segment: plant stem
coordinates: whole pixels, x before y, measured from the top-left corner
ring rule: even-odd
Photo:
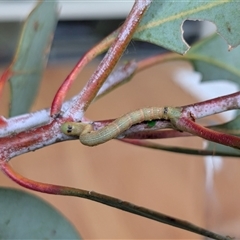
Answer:
[[[50,120],[48,116],[49,110],[43,110],[38,112],[15,117],[8,120],[0,130],[0,148],[2,149],[1,154],[10,159],[11,158],[27,152],[31,151],[62,141],[69,139],[75,139],[66,136],[60,132],[60,128],[61,124],[68,120],[72,121],[72,118],[57,118],[49,124]],[[182,115],[183,121],[178,123],[177,129],[199,136],[208,140],[213,141],[233,147],[240,148],[240,138],[234,136],[221,133],[205,128],[189,120],[189,114],[196,118],[207,116],[224,110],[235,109],[239,108],[240,91],[236,93],[195,104],[183,106]],[[150,128],[145,123],[141,123],[135,126],[134,126],[128,130],[128,133],[134,132],[134,129],[138,131],[143,131]],[[162,129],[171,126],[169,122],[161,121],[156,121],[156,126],[152,130]],[[105,125],[103,120],[103,123],[94,123],[96,130]],[[64,109],[67,109],[72,102],[68,102],[64,104]],[[25,128],[28,123],[29,128]],[[41,126],[43,121],[45,125]],[[35,117],[39,115],[39,119]],[[42,117],[42,122],[39,121]],[[34,130],[33,127],[37,127]],[[124,136],[123,132],[122,136]]]
[[[60,132],[60,127],[63,123],[63,119],[57,119],[49,124],[18,133],[19,134],[14,134],[0,138],[0,150],[1,148],[0,157],[9,160],[12,158],[28,152],[37,150],[46,146],[69,139],[70,138]]]
[[[73,196],[83,198],[97,202],[128,212],[156,221],[179,228],[198,234],[203,236],[212,238],[218,240],[230,240],[230,238],[222,236],[195,225],[189,222],[166,215],[153,210],[138,206],[128,202],[109,196],[91,191],[62,186],[43,183],[34,181],[30,179],[25,178],[15,171],[12,168],[8,163],[4,162],[0,165],[3,172],[10,178],[18,184],[26,188],[36,191],[51,194]]]
[[[240,108],[240,91],[238,91],[238,92],[219,97],[205,101],[197,103],[184,106],[183,107],[183,112],[182,110],[183,116],[187,117],[190,113],[195,117],[193,118],[197,119],[212,115],[226,111]]]
[[[51,113],[51,116],[55,115],[59,113],[67,92],[80,72],[83,68],[86,65],[98,55],[102,53],[107,50],[114,40],[116,36],[116,34],[118,30],[116,30],[87,52],[78,62],[59,88],[53,100],[50,113]]]
[[[218,152],[217,150],[214,151],[202,149],[197,149],[180,147],[172,146],[167,146],[160,144],[144,140],[138,139],[130,139],[127,138],[123,139],[118,139],[121,141],[125,143],[131,144],[137,146],[148,148],[152,149],[165,151],[179,154],[185,154],[199,156],[220,156],[235,157],[239,157],[239,154],[233,152],[231,153]]]
[[[122,54],[125,49],[130,41],[144,13],[151,2],[150,0],[139,0],[134,3],[134,5],[132,9],[126,20],[122,26],[117,37],[105,56],[94,73],[85,86],[81,92],[77,97],[73,103],[71,108],[66,112],[64,113],[64,117],[73,117],[74,120],[77,121],[81,120],[83,114],[86,110],[97,94],[98,91],[101,87],[116,65]]]
[[[176,126],[178,130],[187,132],[205,139],[211,141],[228,146],[235,148],[240,149],[240,138],[236,136],[231,135],[220,132],[215,131],[211,129],[209,129],[198,124],[188,118],[184,117],[180,117],[176,122]]]

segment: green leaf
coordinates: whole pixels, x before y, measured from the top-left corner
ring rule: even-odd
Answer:
[[[135,39],[146,41],[159,45],[173,51],[183,54],[190,48],[183,39],[182,32],[182,25],[185,20],[205,20],[213,22],[217,26],[217,30],[219,33],[227,42],[232,48],[238,46],[240,43],[240,37],[239,24],[240,20],[239,1],[218,1],[214,0],[198,1],[189,0],[183,1],[173,1],[163,0],[161,1],[153,1],[144,16],[134,36]]]
[[[10,79],[11,93],[11,98],[10,117],[28,112],[36,96],[45,66],[46,66],[48,55],[54,32],[57,20],[57,1],[46,1],[48,0],[39,2],[35,8],[30,14],[26,20],[22,30],[22,32],[14,58],[10,68],[13,75]]]
[[[183,58],[189,60],[193,65],[194,69],[202,74],[202,81],[217,80],[230,80],[240,84],[240,57],[239,59],[240,53],[240,47],[235,48],[230,51],[228,51],[227,47],[223,39],[219,35],[215,34],[194,44],[193,46]]]
[[[0,239],[80,239],[79,235],[73,226],[69,223],[67,219],[50,205],[39,198],[33,195],[19,190],[1,187],[0,192]]]

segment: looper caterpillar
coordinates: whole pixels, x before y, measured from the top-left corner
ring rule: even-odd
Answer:
[[[66,122],[61,126],[61,130],[64,134],[74,136],[78,136],[81,143],[88,146],[94,146],[105,142],[117,137],[119,135],[128,129],[135,124],[140,123],[144,121],[159,120],[159,119],[168,120],[176,119],[180,114],[182,108],[168,107],[151,107],[147,108],[143,108],[126,114],[119,118],[118,118],[106,126],[94,132],[91,124],[89,124],[78,122]]]

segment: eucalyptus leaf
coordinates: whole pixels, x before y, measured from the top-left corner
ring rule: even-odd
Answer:
[[[28,112],[36,96],[43,73],[45,67],[47,62],[49,51],[57,21],[57,1],[49,1],[45,0],[43,1],[39,1],[34,9],[25,21],[14,58],[10,66],[10,70],[13,74],[10,79],[11,93],[11,103],[9,115],[14,116]]]
[[[238,46],[240,43],[240,37],[239,24],[240,20],[239,1],[217,1],[213,0],[199,1],[186,0],[182,1],[177,0],[173,1],[164,0],[160,1],[153,1],[147,11],[144,15],[136,32],[133,38],[153,43],[173,51],[183,54],[187,52],[189,48],[182,35],[183,33],[182,26],[185,20],[205,20],[213,22],[217,27],[217,31],[227,42],[232,48]]]
[[[38,197],[35,196],[26,192],[14,189],[1,187],[0,190],[0,239],[80,239],[80,237],[76,230],[69,222],[66,218],[50,205]]]
[[[186,59],[192,63],[195,70],[201,73],[202,77],[202,81],[217,80],[230,80],[240,84],[240,57],[239,59],[240,53],[240,47],[238,47],[229,51],[228,50],[224,40],[217,34],[216,34],[204,39],[193,45],[193,46],[182,59]]]

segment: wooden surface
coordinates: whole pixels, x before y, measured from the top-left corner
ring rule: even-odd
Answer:
[[[39,181],[70,186],[90,190],[109,195],[147,207],[169,215],[189,221],[202,227],[208,227],[210,223],[206,220],[210,209],[206,207],[207,197],[205,186],[204,158],[145,149],[128,145],[114,140],[105,144],[95,147],[84,147],[78,141],[74,141],[57,144],[34,152],[26,154],[11,160],[12,166],[26,177]],[[54,196],[39,193],[35,193],[51,203],[70,219],[79,231],[84,239],[201,239],[197,235],[137,216],[87,200],[70,197]],[[180,64],[176,62],[172,64],[166,64],[154,67],[135,76],[132,81],[92,105],[87,112],[87,117],[98,120],[103,119],[115,118],[129,111],[143,107],[152,106],[175,106],[193,103],[195,100],[172,82],[171,75]],[[60,84],[70,71],[71,66],[55,65],[47,69],[37,100],[33,107],[33,110],[49,107],[56,91]],[[165,140],[159,141],[160,143],[185,146],[196,148],[202,146],[202,140],[195,138],[189,138]],[[83,72],[70,91],[70,95],[76,94],[87,80],[94,68],[93,64]],[[6,186],[19,187],[16,185],[0,173],[1,185]],[[0,105],[6,104],[5,99]]]

